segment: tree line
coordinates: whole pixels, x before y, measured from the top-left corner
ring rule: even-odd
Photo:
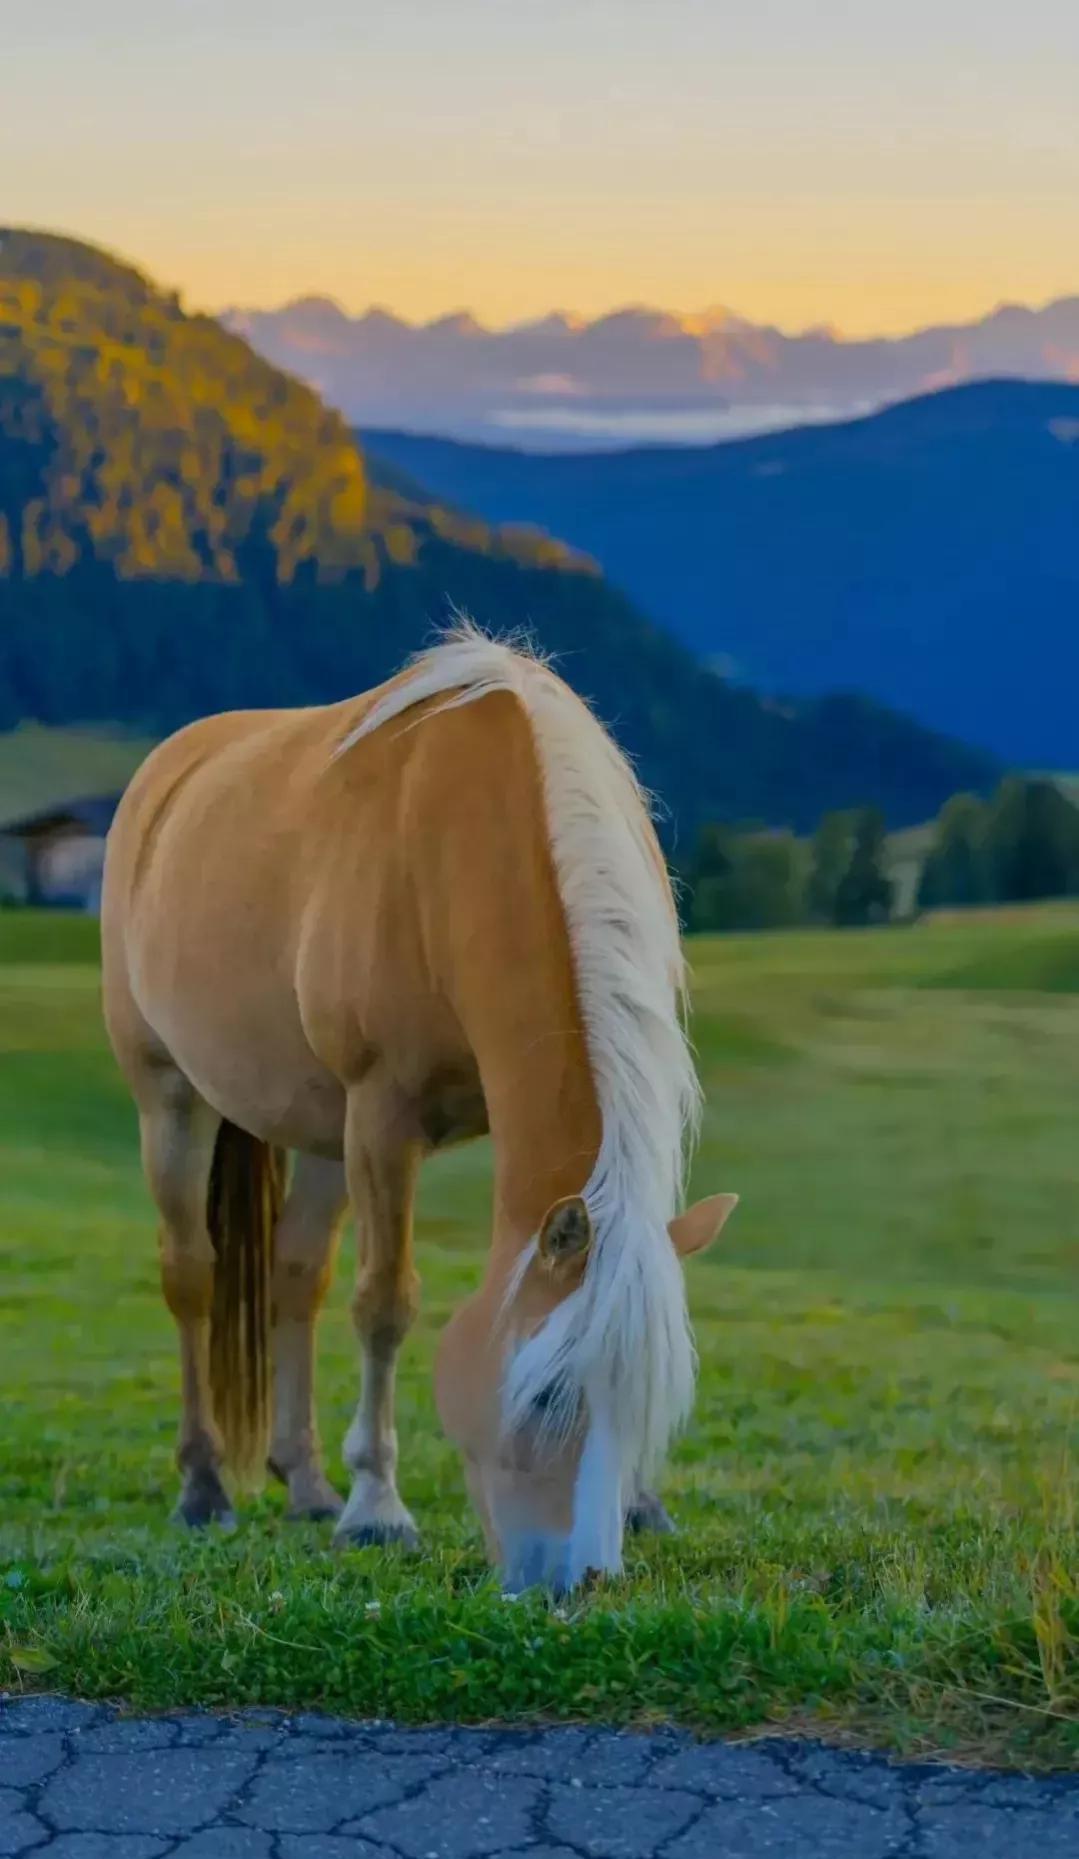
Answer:
[[[754,930],[816,924],[860,928],[890,919],[897,897],[883,817],[875,807],[825,813],[810,840],[750,823],[741,825],[705,824],[678,870],[685,924],[693,931]],[[1079,810],[1053,780],[1010,775],[987,800],[964,792],[948,800],[933,825],[916,892],[917,911],[1079,895]]]
[[[918,902],[924,908],[975,906],[994,902],[1029,901],[1079,895],[1079,811],[1053,780],[1013,777],[1004,781],[989,802],[969,794],[959,794],[947,803],[937,821],[933,842],[922,872]]]

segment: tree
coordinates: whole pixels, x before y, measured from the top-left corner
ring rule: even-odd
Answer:
[[[810,869],[807,887],[807,911],[812,920],[829,924],[835,922],[836,896],[850,860],[851,848],[852,816],[846,812],[833,812],[823,815],[812,839]]]
[[[697,931],[756,930],[786,927],[805,920],[805,856],[792,834],[752,828],[737,832],[725,826],[710,825],[703,828],[685,876],[690,894],[688,926]]]
[[[988,818],[986,804],[973,794],[958,794],[945,804],[937,821],[933,843],[923,869],[919,886],[918,901],[921,908],[945,906],[970,907],[987,901],[991,894],[991,873],[987,844]]]
[[[723,824],[707,823],[699,831],[690,858],[681,871],[686,928],[695,931],[705,931],[718,928],[725,909],[725,899],[735,866],[735,836],[731,828]]]
[[[876,809],[866,808],[858,811],[853,824],[853,842],[849,863],[835,894],[834,920],[839,926],[856,927],[887,920],[891,907],[892,886],[884,871],[885,829],[883,818]]]
[[[1079,890],[1079,813],[1053,782],[1012,777],[1001,783],[988,811],[986,841],[993,896],[1001,901],[1028,901],[1074,894]]]

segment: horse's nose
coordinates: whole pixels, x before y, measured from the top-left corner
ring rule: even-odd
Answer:
[[[570,1541],[568,1537],[539,1532],[522,1534],[503,1544],[503,1591],[508,1595],[517,1595],[534,1588],[544,1588],[559,1596],[573,1586],[570,1563]]]

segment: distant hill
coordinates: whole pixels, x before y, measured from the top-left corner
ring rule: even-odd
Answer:
[[[982,743],[1007,760],[1037,766],[1074,766],[1079,746],[1075,694],[1079,681],[1079,386],[999,381],[939,392],[854,422],[794,430],[707,448],[655,448],[589,456],[541,457],[381,431],[365,435],[375,471],[381,460],[421,478],[436,495],[476,510],[492,521],[531,521],[551,528],[595,557],[609,577],[695,651],[759,688],[803,698],[853,688],[914,715],[928,726]]]
[[[351,317],[329,298],[309,297],[275,310],[236,309],[224,319],[272,361],[309,381],[356,425],[397,427],[537,450],[569,450],[643,441],[704,442],[816,419],[846,417],[949,384],[1006,376],[1067,380],[1079,377],[1079,295],[1036,308],[1007,304],[969,323],[928,327],[897,338],[850,339],[827,327],[789,334],[716,307],[689,317],[645,306],[630,306],[590,321],[556,313],[506,329],[488,329],[466,312],[416,327],[379,308]]]
[[[155,733],[201,712],[240,705],[321,701],[362,689],[386,675],[455,603],[494,628],[528,626],[616,729],[684,834],[704,817],[736,816],[807,827],[824,808],[873,800],[896,825],[928,816],[954,788],[988,786],[997,771],[990,759],[859,699],[832,698],[804,706],[776,706],[728,686],[632,607],[582,556],[544,535],[456,513],[397,473],[371,480],[360,451],[336,414],[208,318],[192,317],[132,268],[77,242],[11,230],[0,232],[0,728],[30,718],[57,725],[111,718]]]
[[[83,728],[51,728],[36,724],[25,724],[16,730],[0,734],[0,836],[11,822],[84,798],[111,795],[122,790],[153,745],[154,740],[115,730]]]
[[[27,723],[16,730],[0,733],[0,905],[7,896],[23,896],[25,880],[24,850],[7,835],[14,825],[52,809],[80,800],[114,795],[124,788],[153,742],[117,730],[52,728]]]

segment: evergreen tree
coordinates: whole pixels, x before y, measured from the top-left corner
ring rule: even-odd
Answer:
[[[757,930],[790,926],[805,919],[805,855],[791,833],[769,831],[754,825],[737,832],[723,825],[710,825],[703,828],[684,876],[689,897],[687,916],[689,929],[699,931]]]
[[[807,906],[810,919],[831,925],[836,919],[836,897],[850,861],[851,852],[852,818],[848,812],[834,812],[823,815],[812,840],[810,870],[807,889]]]
[[[991,893],[991,875],[987,841],[988,823],[986,805],[974,794],[958,794],[946,804],[938,819],[933,843],[922,872],[918,896],[919,905],[923,908],[946,906],[970,907],[987,901]]]
[[[735,865],[735,835],[728,825],[707,822],[698,832],[693,851],[681,874],[685,901],[684,914],[687,928],[693,931],[708,931],[720,928]]]
[[[989,808],[986,840],[993,895],[1000,901],[1030,901],[1079,893],[1079,813],[1053,782],[1012,777],[1002,783]]]
[[[884,871],[885,829],[882,817],[876,809],[866,808],[859,811],[854,819],[852,848],[849,863],[836,892],[834,914],[835,924],[846,927],[858,927],[887,920],[891,908],[892,886]]]

